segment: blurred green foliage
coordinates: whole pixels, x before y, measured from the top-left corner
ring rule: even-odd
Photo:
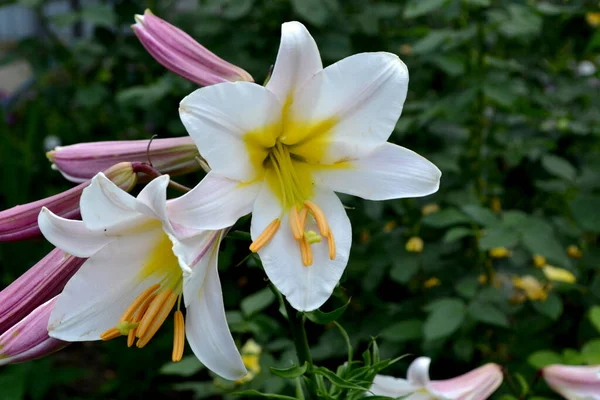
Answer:
[[[551,363],[600,364],[600,249],[597,242],[600,231],[600,74],[600,30],[591,13],[600,11],[596,1],[444,0],[202,0],[188,10],[177,9],[178,2],[105,1],[43,20],[43,37],[22,40],[0,63],[23,58],[34,68],[35,82],[8,107],[0,124],[0,206],[6,208],[54,194],[71,186],[47,163],[45,143],[58,140],[64,145],[88,141],[178,136],[186,134],[177,114],[178,102],[196,86],[164,70],[144,50],[130,30],[134,15],[151,6],[154,13],[185,30],[216,54],[250,72],[258,83],[263,81],[277,53],[281,22],[302,20],[314,36],[326,65],[357,52],[386,51],[400,55],[412,76],[404,112],[390,140],[414,150],[436,163],[444,174],[439,193],[422,199],[374,202],[343,196],[354,230],[354,245],[346,274],[324,309],[331,310],[351,301],[341,320],[355,348],[364,351],[376,335],[382,359],[409,353],[433,357],[433,379],[449,378],[489,361],[504,365],[510,377],[493,399],[556,398],[535,376],[537,369]],[[127,349],[122,341],[76,344],[50,358],[0,369],[1,399],[127,399],[159,395],[165,398],[218,398],[235,389],[292,394],[296,388],[269,371],[269,367],[288,368],[296,361],[290,334],[263,272],[253,258],[237,266],[247,255],[247,240],[230,238],[224,241],[220,259],[221,277],[230,326],[240,346],[251,337],[261,346],[260,372],[250,381],[239,385],[213,378],[191,354],[178,364],[169,363],[172,327],[166,326],[146,349]],[[41,239],[33,242],[0,244],[0,286],[9,284],[51,248]],[[333,368],[346,359],[346,342],[335,326],[308,324],[308,335],[316,364]],[[550,282],[534,264],[533,255],[543,255],[549,264],[573,272],[577,283]],[[93,35],[63,42],[53,34],[53,27],[71,28],[81,20],[94,26]],[[533,276],[544,296],[540,298],[525,290],[514,277]],[[422,252],[407,252],[405,245],[411,236],[423,239]],[[408,358],[384,371],[389,375],[404,376]],[[21,1],[41,13],[43,1]],[[235,229],[248,230],[248,220],[242,220]],[[581,249],[581,257],[574,251],[566,252],[571,244]],[[187,183],[193,185],[202,176],[190,176]]]

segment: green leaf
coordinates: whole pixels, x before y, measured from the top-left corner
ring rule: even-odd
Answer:
[[[304,375],[308,367],[308,365],[306,362],[301,366],[294,365],[288,368],[282,369],[272,367],[268,367],[273,374],[286,379],[293,379]]]
[[[432,52],[437,49],[441,46],[446,42],[450,40],[452,32],[447,30],[434,30],[430,31],[427,35],[419,40],[413,45],[412,49],[413,53],[418,54],[427,54]]]
[[[445,55],[437,55],[431,58],[431,62],[437,66],[447,74],[450,76],[459,76],[463,74],[465,69],[465,65],[463,57],[453,57]]]
[[[410,279],[418,273],[419,269],[419,256],[412,254],[407,254],[406,257],[398,258],[394,260],[392,267],[390,271],[390,277],[396,282],[403,284],[407,283]]]
[[[325,2],[321,0],[292,0],[292,3],[294,10],[300,17],[317,26],[323,26],[327,21],[329,17],[329,10]]]
[[[422,222],[425,226],[426,225],[438,228],[443,228],[454,225],[470,222],[469,218],[462,213],[456,209],[451,208],[449,209],[445,209],[433,214],[428,215],[423,217]]]
[[[440,7],[443,6],[446,0],[409,0],[404,11],[403,17],[408,18],[414,18],[423,15],[427,14],[434,11]]]
[[[502,227],[497,227],[486,230],[485,235],[480,239],[479,244],[479,249],[485,251],[497,247],[505,247],[510,248],[516,245],[519,240],[519,233],[510,228]]]
[[[86,21],[90,23],[109,28],[114,28],[116,24],[117,20],[117,16],[114,11],[112,6],[109,4],[90,4],[82,8],[81,13],[81,18]]]
[[[439,300],[427,307],[432,310],[427,318],[423,327],[424,336],[426,340],[434,340],[443,338],[448,336],[455,332],[461,325],[466,314],[466,306],[462,300],[454,298]]]
[[[587,231],[598,233],[600,232],[600,211],[600,196],[580,194],[569,204],[570,210],[574,218],[581,228]]]
[[[493,226],[499,224],[499,219],[497,215],[493,213],[490,209],[474,204],[470,204],[462,207],[463,212],[469,216],[473,220],[482,226],[487,227]]]
[[[318,324],[324,325],[334,321],[338,319],[344,312],[350,303],[351,299],[349,299],[346,304],[330,312],[323,312],[318,309],[310,312],[305,313],[306,317],[311,321]]]
[[[250,316],[266,308],[270,305],[275,301],[275,296],[271,290],[267,287],[243,299],[240,304],[242,312],[247,316]]]
[[[560,297],[554,293],[550,293],[545,301],[537,301],[532,303],[534,308],[541,314],[545,315],[554,320],[558,320],[563,311],[563,305],[562,301]]]
[[[163,365],[160,370],[160,374],[167,375],[175,375],[185,377],[189,377],[204,369],[204,365],[200,362],[196,356],[193,355],[184,357],[178,362],[169,362]]]
[[[451,243],[455,241],[459,240],[465,237],[470,236],[474,234],[473,230],[471,228],[463,227],[454,227],[447,231],[443,237],[443,241],[447,243]]]
[[[586,343],[581,350],[581,354],[587,364],[593,365],[600,364],[600,339],[596,339]]]
[[[498,104],[507,107],[511,107],[515,101],[518,96],[512,91],[510,86],[505,85],[493,84],[484,84],[483,91],[485,96],[489,98]]]
[[[594,306],[590,309],[589,313],[589,317],[591,322],[596,329],[600,332],[600,306]]]
[[[552,155],[545,155],[541,161],[542,165],[549,173],[561,178],[565,179],[569,181],[574,181],[577,175],[576,169],[566,160],[562,158]]]
[[[423,321],[414,319],[398,322],[390,325],[383,330],[379,336],[384,339],[394,342],[402,342],[419,339],[421,337],[423,328]]]
[[[547,350],[541,350],[543,351],[538,351],[530,355],[527,360],[530,365],[537,369],[540,369],[546,366],[553,364],[559,364],[563,361],[561,356],[553,351]]]
[[[490,303],[484,302],[475,301],[470,304],[468,310],[469,314],[474,320],[493,325],[503,327],[508,327],[509,323],[507,318],[505,314],[499,309]]]
[[[477,292],[479,285],[479,281],[477,277],[473,276],[471,277],[466,277],[458,281],[455,285],[455,289],[457,293],[466,298],[470,298],[474,297]]]
[[[344,389],[363,390],[367,392],[368,388],[355,384],[344,379],[338,376],[331,371],[324,367],[317,367],[314,369],[314,373],[323,376],[327,379],[334,385],[340,388]]]
[[[231,393],[232,395],[239,396],[258,397],[263,398],[277,399],[286,400],[298,400],[296,399],[298,398],[289,396],[273,394],[268,394],[262,393],[256,390],[246,390],[242,391],[236,392]]]
[[[542,255],[552,262],[565,266],[570,264],[564,248],[556,238],[552,226],[546,221],[540,218],[534,217],[528,217],[525,224],[517,229],[520,231],[522,244],[530,251],[532,255],[537,254]]]

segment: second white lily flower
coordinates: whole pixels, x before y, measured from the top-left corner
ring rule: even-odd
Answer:
[[[185,336],[197,357],[210,369],[227,379],[235,380],[245,375],[246,370],[227,325],[217,267],[218,247],[224,231],[194,231],[172,224],[167,215],[166,189],[170,178],[166,175],[155,179],[144,188],[136,198],[123,191],[100,173],[94,177],[90,186],[84,189],[80,202],[82,221],[63,219],[44,208],[39,216],[39,226],[45,237],[57,247],[75,256],[89,258],[67,284],[57,300],[48,324],[49,336],[66,341],[106,340],[125,335],[129,346],[145,347],[176,306],[175,327],[172,359],[177,362],[183,354]],[[186,311],[186,323],[180,308],[180,301],[183,294]]]
[[[194,190],[171,203],[173,220],[200,229],[220,229],[232,225],[239,217],[252,212],[251,236],[254,241],[250,249],[259,253],[267,276],[297,310],[315,310],[328,299],[346,267],[351,245],[351,225],[343,206],[333,191],[355,195],[371,201],[423,196],[437,192],[441,173],[432,163],[408,149],[387,142],[402,111],[408,84],[408,69],[396,55],[382,52],[357,54],[342,60],[324,69],[316,43],[303,25],[297,22],[283,23],[281,43],[272,76],[265,87],[246,82],[223,83],[197,90],[180,103],[181,119],[212,170]]]

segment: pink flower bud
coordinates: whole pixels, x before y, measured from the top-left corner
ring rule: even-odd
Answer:
[[[60,293],[68,281],[84,262],[85,258],[78,258],[68,254],[56,248],[7,287],[0,292],[0,333],[7,331],[43,303]]]
[[[37,222],[38,216],[42,208],[45,207],[62,217],[72,219],[78,218],[79,214],[79,200],[83,189],[89,185],[89,181],[86,182],[66,191],[47,198],[23,205],[19,205],[0,212],[0,242],[5,241],[15,241],[28,239],[41,235]],[[124,190],[128,191],[132,189],[137,182],[137,176],[131,163],[120,163],[109,168],[105,171],[105,175],[112,181]]]
[[[47,328],[50,315],[57,297],[54,297],[38,307],[0,336],[0,365],[23,362],[39,358],[48,355],[65,347],[69,343],[49,337]]]
[[[83,143],[62,147],[58,147],[46,154],[53,164],[53,168],[58,169],[68,180],[78,183],[84,182],[117,163],[124,162],[146,162],[150,161],[155,169],[162,173],[173,176],[195,171],[201,168],[196,159],[199,155],[198,151],[191,137],[162,139],[125,141],[114,141]]]
[[[551,388],[568,400],[579,400],[583,399],[590,400],[600,400],[600,365],[590,366],[570,366],[557,364],[545,367],[542,371],[544,379]]]
[[[201,86],[206,86],[228,81],[246,81],[253,82],[253,78],[246,71],[223,60],[208,50],[183,31],[152,14],[150,10],[146,10],[143,15],[135,15],[136,24],[131,26],[141,42],[148,52],[162,65],[173,72]]]

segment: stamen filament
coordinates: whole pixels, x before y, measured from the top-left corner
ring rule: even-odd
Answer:
[[[335,260],[336,254],[336,247],[335,240],[333,234],[333,233],[330,228],[328,237],[329,256],[330,260]]]
[[[114,327],[107,330],[100,335],[100,337],[103,341],[107,341],[115,338],[121,336],[121,335],[120,331],[116,328]]]
[[[270,241],[280,227],[280,220],[281,219],[277,218],[272,221],[258,237],[253,242],[248,249],[254,253],[258,252],[263,247]]]
[[[311,266],[313,262],[313,260],[312,251],[310,245],[306,239],[307,238],[304,238],[299,241],[300,245],[302,260],[305,267]]]
[[[152,320],[149,325],[147,329],[144,333],[140,333],[140,337],[137,343],[136,342],[136,347],[143,348],[153,337],[169,315],[177,300],[178,294],[174,293],[169,290],[168,298],[164,302],[161,306],[158,312]]]
[[[310,210],[312,213],[318,226],[320,232],[322,236],[328,237],[329,227],[324,213],[320,207],[315,203],[309,200],[305,200],[304,203]]]
[[[290,208],[289,219],[291,227],[295,240],[299,240],[303,238],[304,233],[302,229],[300,227],[300,222],[298,210],[296,205],[293,205],[291,209]]]
[[[142,292],[130,305],[125,311],[118,322],[123,322],[128,321],[143,302],[157,290],[160,286],[160,284],[154,284]]]
[[[138,309],[132,318],[132,323],[138,323],[139,328],[139,322],[141,321],[153,300],[154,300],[158,294],[154,293],[150,295]],[[136,334],[138,328],[134,328],[129,331],[127,341],[127,346],[130,347],[132,346],[135,340]]]
[[[172,362],[177,362],[181,360],[183,355],[184,350],[185,338],[185,333],[184,318],[182,312],[178,310],[175,312],[174,319],[174,336],[172,358]]]
[[[172,293],[171,289],[166,289],[157,295],[150,305],[147,311],[144,315],[137,329],[136,336],[142,338],[140,337],[144,336],[150,325],[155,318],[158,313],[163,309],[163,305]]]

